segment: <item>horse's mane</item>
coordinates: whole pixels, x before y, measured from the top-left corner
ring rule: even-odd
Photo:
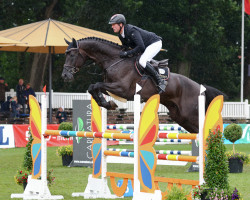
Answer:
[[[83,38],[78,40],[80,43],[80,41],[84,41],[93,40],[101,42],[112,45],[117,47],[121,47],[122,46],[117,43],[115,43],[111,41],[96,37],[86,37],[88,38]]]

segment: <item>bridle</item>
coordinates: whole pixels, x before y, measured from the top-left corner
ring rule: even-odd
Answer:
[[[78,72],[79,70],[80,69],[75,66],[64,64],[64,69],[68,72],[72,74],[72,75]],[[87,55],[85,55],[80,51],[78,41],[77,44],[76,42],[77,46],[76,48],[71,48],[65,51],[65,55],[66,54],[72,51],[77,51],[77,54],[81,54],[80,55],[84,60],[86,56]]]

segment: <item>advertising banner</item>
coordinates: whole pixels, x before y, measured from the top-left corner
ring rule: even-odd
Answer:
[[[0,148],[14,148],[15,146],[14,139],[13,126],[11,125],[0,125]]]
[[[79,166],[88,167],[92,167],[93,163],[92,159],[91,148],[93,140],[93,138],[78,137],[74,137],[73,144],[73,159],[70,165],[70,167],[81,167]],[[75,131],[91,131],[91,113],[92,113],[90,100],[73,100],[73,126]]]
[[[26,125],[13,125],[14,134],[15,140],[15,146],[18,147],[25,147],[28,141],[29,135],[29,126],[28,124]],[[59,146],[68,145],[73,143],[71,138],[68,139],[60,136],[49,136],[47,139],[47,146]],[[58,124],[49,124],[48,126],[47,124],[47,129],[52,130],[57,130],[59,126]]]

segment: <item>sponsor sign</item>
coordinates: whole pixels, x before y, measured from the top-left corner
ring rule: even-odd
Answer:
[[[92,159],[91,146],[92,146],[93,138],[78,137],[74,137],[73,140],[73,159],[70,165],[70,167],[78,167],[82,166],[87,167],[92,167],[93,163]],[[92,113],[90,100],[73,100],[73,129],[76,131],[86,131],[91,132],[91,113]]]
[[[0,148],[14,148],[15,146],[14,139],[13,126],[11,125],[0,125]]]

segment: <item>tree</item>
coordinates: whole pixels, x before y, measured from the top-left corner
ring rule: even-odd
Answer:
[[[14,26],[18,26],[42,20],[55,17],[60,19],[59,16],[63,16],[64,19],[67,19],[67,15],[71,16],[76,8],[74,5],[81,5],[80,2],[84,2],[79,0],[74,2],[74,4],[68,0],[59,1],[57,0],[48,1],[50,0],[42,1],[26,0],[20,1],[14,0],[10,1],[6,0],[3,0],[2,7],[3,12],[1,18],[1,23],[0,28],[5,29],[10,28]],[[14,88],[19,78],[24,78],[26,83],[30,82],[35,91],[41,91],[42,87],[44,84],[44,80],[47,76],[46,75],[46,68],[48,65],[48,54],[32,53],[17,53],[3,52],[4,58],[5,59],[1,59],[1,63],[5,66],[2,71],[10,73],[4,73],[8,82],[12,88]],[[16,55],[19,55],[17,60],[13,63],[13,57],[16,57]],[[15,69],[15,73],[13,73],[13,69]],[[24,62],[20,59],[23,58]]]
[[[250,50],[249,52],[250,46],[250,33],[249,35],[250,29],[250,15],[245,14],[245,47],[245,55],[244,76],[244,98],[248,98],[246,99],[250,100]]]

